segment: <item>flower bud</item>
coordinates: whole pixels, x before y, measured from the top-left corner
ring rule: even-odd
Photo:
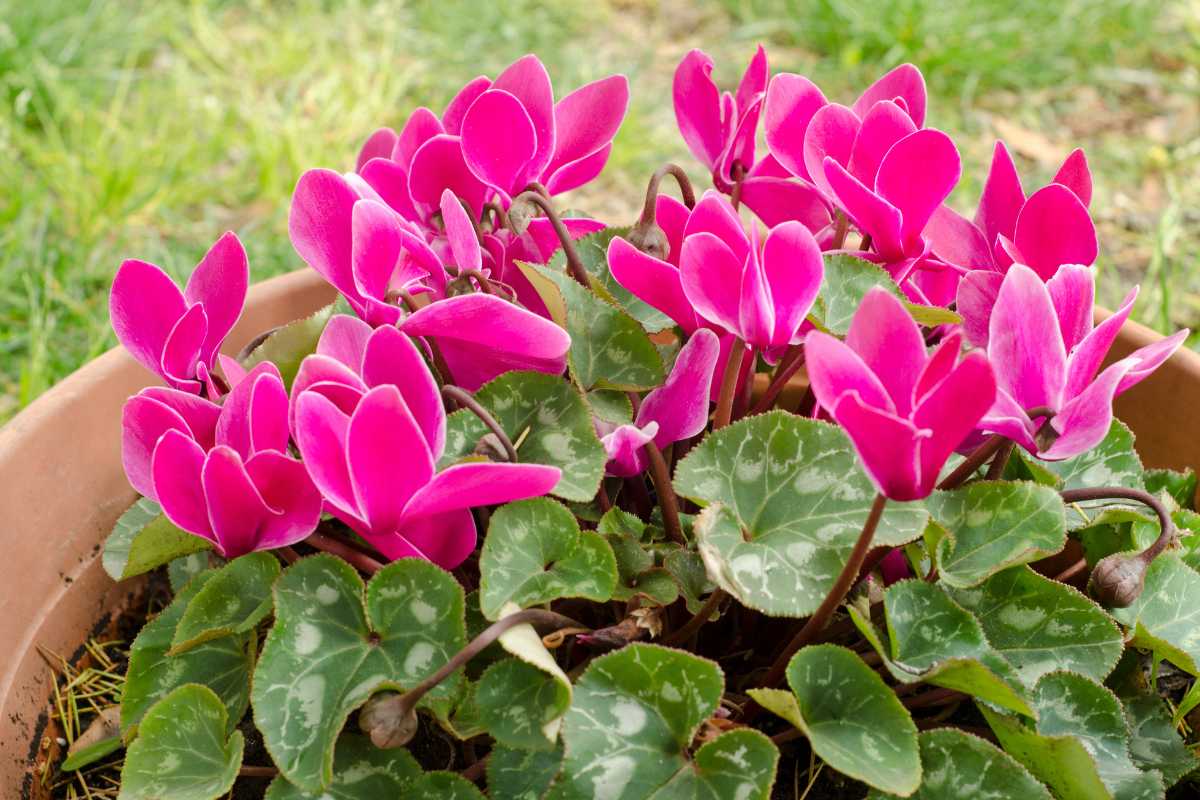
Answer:
[[[1112,608],[1122,608],[1130,606],[1138,599],[1144,588],[1148,563],[1143,553],[1116,553],[1101,559],[1094,568],[1089,583],[1092,594],[1103,604]]]
[[[527,230],[532,219],[537,215],[538,209],[533,202],[518,197],[513,202],[507,212],[509,229],[517,236],[522,236]]]
[[[403,695],[392,693],[382,693],[371,697],[364,706],[359,715],[359,728],[368,735],[375,746],[384,749],[401,747],[409,743],[417,733],[419,722],[414,708],[403,700]]]
[[[660,260],[667,260],[670,248],[665,232],[652,220],[644,222],[640,222],[631,229],[627,237],[628,242],[642,252]]]

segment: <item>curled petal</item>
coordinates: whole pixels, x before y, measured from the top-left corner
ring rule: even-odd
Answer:
[[[555,150],[556,138],[553,92],[550,76],[541,61],[535,55],[526,55],[516,61],[502,72],[492,84],[491,89],[505,91],[516,97],[524,107],[533,125],[537,141],[536,151],[529,167],[528,180],[541,174],[549,163]]]
[[[725,134],[722,122],[720,93],[712,78],[713,62],[708,55],[697,49],[689,52],[680,63],[676,70],[673,81],[673,98],[675,115],[680,132],[691,153],[711,170],[715,168],[725,147]]]
[[[1152,344],[1141,348],[1134,352],[1128,357],[1137,361],[1125,375],[1115,390],[1118,395],[1150,375],[1179,349],[1184,343],[1190,334],[1190,330],[1184,329]]]
[[[482,252],[471,220],[462,205],[450,191],[446,189],[441,198],[440,205],[447,238],[456,265],[462,269],[480,270],[482,266]]]
[[[173,328],[164,346],[158,371],[173,387],[199,393],[200,383],[194,379],[197,374],[197,368],[205,343],[208,326],[207,316],[202,305],[197,304],[190,307],[179,319]]]
[[[620,237],[613,237],[608,250],[608,261],[611,274],[619,284],[643,301],[669,316],[688,333],[697,329],[700,323],[683,289],[679,270],[667,263],[654,258],[638,250]]]
[[[157,374],[161,374],[161,358],[169,336],[188,306],[181,291],[162,269],[150,263],[136,260],[127,260],[121,264],[114,279],[109,301],[111,323],[118,340],[140,364]]]
[[[755,157],[755,143],[759,118],[762,110],[763,97],[759,95],[754,98],[747,109],[738,109],[740,116],[732,136],[721,160],[720,169],[722,178],[731,182],[734,178],[733,173],[735,164],[740,164],[746,172],[753,166]]]
[[[930,243],[932,251],[936,257],[962,270],[979,270],[992,268],[993,262],[992,250],[982,232],[976,225],[946,205],[942,205],[934,213],[925,227],[924,235]]]
[[[756,240],[753,250],[747,255],[741,274],[738,327],[733,329],[749,346],[765,350],[772,345],[772,335],[775,328],[775,311],[773,307]],[[753,236],[757,241],[757,233]]]
[[[769,68],[766,54],[764,48],[759,44],[740,81],[735,94],[735,101],[739,115],[744,114],[757,97],[767,90],[769,75]]]
[[[399,221],[394,212],[380,203],[370,200],[361,200],[352,208],[352,272],[357,293],[361,297],[382,300],[386,297],[392,278],[401,256],[403,243]]]
[[[607,162],[612,150],[612,145],[608,144],[588,155],[573,161],[567,162],[555,168],[552,172],[548,172],[544,182],[547,190],[552,195],[562,193],[586,184],[600,174]]]
[[[381,201],[407,219],[419,219],[421,216],[416,209],[409,191],[408,175],[407,168],[396,161],[377,158],[368,162],[361,170],[360,176],[374,192]]]
[[[510,195],[517,194],[530,175],[529,168],[539,145],[533,122],[522,103],[513,95],[496,89],[491,89],[479,96],[467,112],[462,125],[462,154],[473,174],[482,181]],[[475,208],[476,214],[483,209]]]
[[[399,137],[395,131],[387,126],[376,130],[365,141],[357,156],[355,170],[360,173],[365,165],[373,158],[379,158],[390,159]]]
[[[908,417],[913,407],[915,385],[927,361],[923,335],[919,327],[899,300],[881,287],[873,287],[865,295],[851,322],[845,342],[862,360],[868,369],[876,376],[891,398],[896,414]]]
[[[790,73],[781,73],[771,79],[765,100],[764,121],[766,141],[771,153],[789,173],[805,179],[811,179],[805,163],[805,135],[813,116],[828,102],[817,86],[805,77]]]
[[[645,445],[654,441],[659,430],[658,422],[651,421],[641,426],[626,424],[618,426],[611,432],[601,438],[608,460],[606,467],[607,474],[618,477],[634,477],[646,469],[647,458],[644,451]]]
[[[207,509],[201,478],[206,456],[204,451],[195,441],[177,430],[168,430],[160,439],[154,449],[151,465],[156,500],[169,520],[182,529],[216,542]]]
[[[1014,264],[1007,273],[999,291],[989,324],[988,356],[995,367],[998,385],[1011,395],[1021,407],[1026,409],[1038,406],[1060,407],[1066,385],[1067,359],[1057,317],[1047,289],[1037,274],[1024,265]]]
[[[805,131],[803,145],[803,155],[805,170],[819,190],[832,200],[834,192],[829,182],[824,165],[825,159],[831,159],[844,167],[849,164],[854,145],[861,123],[859,117],[847,107],[837,104],[826,104],[814,113]]]
[[[339,314],[331,317],[321,334],[316,347],[316,353],[335,359],[355,373],[360,372],[367,343],[372,333],[372,327],[356,317]]]
[[[886,200],[901,211],[903,218],[901,236],[907,245],[920,237],[927,223],[956,185],[961,174],[961,163],[957,149],[948,135],[935,129],[922,129],[898,141],[887,153],[879,167],[875,190]]]
[[[289,234],[293,246],[301,258],[351,301],[361,299],[354,282],[352,266],[352,210],[359,197],[340,174],[325,169],[314,169],[304,173],[300,178],[293,193],[288,222]]]
[[[1037,455],[1046,460],[1059,460],[1083,453],[1098,445],[1108,433],[1112,420],[1112,403],[1119,386],[1136,363],[1134,359],[1126,358],[1109,366],[1078,395],[1070,399],[1050,422],[1050,426],[1059,434],[1050,447]]]
[[[813,392],[821,406],[832,411],[840,398],[853,392],[863,403],[885,410],[890,414],[895,414],[895,405],[884,386],[858,354],[843,342],[832,336],[818,331],[810,331],[805,338],[806,367]]]
[[[288,398],[277,368],[272,362],[262,362],[254,367],[225,397],[215,432],[215,443],[232,448],[244,461],[256,451],[256,440],[266,449],[286,451],[288,439]]]
[[[860,96],[853,105],[853,111],[862,118],[876,102],[901,98],[917,128],[921,128],[925,120],[927,97],[925,81],[919,69],[914,65],[907,63],[896,67],[881,77]]]
[[[1034,438],[1038,426],[1028,416],[1020,404],[1002,388],[998,388],[993,405],[979,422],[979,430],[1002,435],[1012,440],[1031,453],[1035,453],[1039,450]]]
[[[640,428],[646,428],[651,423],[657,423],[657,432],[652,434],[655,443],[660,449],[700,433],[707,424],[711,384],[720,351],[720,341],[716,334],[707,329],[700,329],[691,335],[680,351],[670,373],[663,385],[647,394],[639,408],[635,424]]]
[[[1117,311],[1090,331],[1070,354],[1067,364],[1066,396],[1070,398],[1082,392],[1087,385],[1093,380],[1120,330],[1129,316],[1137,296],[1139,287],[1135,286],[1128,292]]]
[[[787,222],[774,227],[768,235],[763,247],[762,262],[774,312],[774,330],[771,337],[772,347],[800,343],[799,331],[817,296],[824,276],[823,261],[820,249],[809,229],[799,222]]]
[[[689,217],[684,230],[684,239],[705,231],[715,236],[731,250],[739,261],[744,260],[750,249],[750,243],[740,218],[728,199],[713,189],[705,192]]]
[[[477,532],[472,514],[466,508],[407,521],[393,536],[368,538],[389,559],[416,557],[428,560],[447,570],[456,568],[474,551],[477,541]]]
[[[827,203],[816,187],[804,180],[778,177],[752,177],[742,181],[741,202],[750,209],[770,228],[788,221],[798,221],[811,231],[817,232],[829,225],[831,219]]]
[[[315,530],[321,516],[321,497],[302,464],[296,460],[274,451],[265,451],[257,454],[246,462],[246,470],[266,505],[275,512],[265,518],[257,533],[256,549],[272,549],[292,545],[304,539]]]
[[[1034,193],[1026,202],[1018,217],[1013,242],[1027,265],[1033,268],[1044,280],[1049,279],[1063,263],[1089,265],[1094,262],[1098,253],[1096,230],[1085,205],[1071,190],[1059,184],[1050,184]]]
[[[863,118],[847,166],[850,173],[868,186],[874,186],[879,168],[885,156],[892,146],[917,130],[907,112],[891,100],[883,100],[870,107]]]
[[[227,232],[218,239],[201,260],[189,278],[183,293],[187,304],[202,304],[207,318],[207,332],[199,359],[210,367],[214,362],[214,356],[241,314],[248,286],[249,272],[245,250],[235,234]]]
[[[904,221],[900,210],[857,180],[831,157],[824,161],[824,174],[832,195],[860,230],[872,237],[874,249],[886,260],[899,261],[904,259],[906,252],[902,234]]]
[[[405,509],[405,524],[414,519],[466,508],[499,504],[543,495],[552,491],[561,476],[561,471],[555,467],[539,465],[478,462],[471,462],[454,465],[439,473],[412,497]]]
[[[998,236],[1013,237],[1017,218],[1025,201],[1025,195],[1014,163],[1008,150],[1002,141],[996,141],[993,156],[975,217],[975,224],[982,230],[989,245],[994,244]]]

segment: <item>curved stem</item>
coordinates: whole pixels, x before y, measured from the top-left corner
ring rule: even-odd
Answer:
[[[655,171],[648,182],[643,209],[637,224],[649,224],[654,222],[656,217],[656,203],[662,179],[668,175],[672,176],[678,184],[684,205],[690,210],[695,206],[695,193],[690,180],[682,168],[672,163],[667,163]]]
[[[783,677],[791,657],[825,627],[830,616],[842,602],[856,581],[867,554],[888,499],[883,494],[877,494],[858,538],[847,562],[826,597],[807,622],[782,651],[764,679],[763,685],[769,688],[777,685]]]
[[[479,286],[482,292],[488,294],[497,294],[488,277],[483,274],[480,270],[472,268],[457,268],[454,274],[456,277],[473,279]]]
[[[383,563],[363,553],[351,546],[339,540],[321,533],[313,533],[303,541],[316,549],[339,557],[361,571],[369,575],[373,575],[385,566]]]
[[[778,396],[786,386],[788,382],[804,365],[806,361],[802,345],[792,345],[781,361],[762,397],[747,414],[752,415],[762,413],[771,408]]]
[[[508,220],[506,211],[500,203],[494,201],[490,201],[484,204],[484,212],[490,211],[493,216],[492,230],[496,230],[508,227]]]
[[[662,644],[668,646],[679,646],[685,643],[702,627],[707,623],[718,606],[728,595],[724,590],[717,588],[711,593],[702,607],[688,621],[685,625],[670,635]]]
[[[579,257],[569,232],[553,207],[548,197],[544,193],[544,188],[542,193],[527,190],[513,199],[513,203],[526,202],[536,206],[543,212],[550,221],[554,230],[562,245],[566,259],[568,271],[574,279],[587,289],[589,285],[588,275]]]
[[[846,215],[839,210],[835,212],[835,231],[833,240],[829,249],[832,250],[840,250],[844,246],[845,240],[849,230],[849,221]]]
[[[662,512],[665,529],[669,537],[678,544],[686,546],[687,542],[683,536],[678,507],[678,501],[672,486],[668,467],[661,451],[654,442],[650,441],[644,447],[649,463],[649,471]]]
[[[713,423],[713,432],[729,424],[731,416],[736,387],[746,350],[743,340],[735,335],[725,365]]]
[[[448,384],[441,386],[441,392],[443,396],[466,408],[476,415],[500,442],[510,463],[517,463],[518,455],[514,444],[503,429],[495,419],[478,401],[475,397],[465,390],[455,385]]]
[[[947,490],[956,488],[973,475],[976,470],[996,454],[1005,444],[1007,438],[999,434],[994,434],[973,451],[945,478],[937,486],[938,490]]]
[[[1169,511],[1157,497],[1143,490],[1131,488],[1110,486],[1104,487],[1072,489],[1061,491],[1060,495],[1065,503],[1073,503],[1093,500],[1110,499],[1125,499],[1139,502],[1151,508],[1158,518],[1160,525],[1160,533],[1157,539],[1139,555],[1148,563],[1158,556],[1170,543],[1174,536],[1174,524]]]
[[[736,211],[740,205],[743,184],[746,173],[746,168],[741,164],[740,160],[734,160],[731,170],[733,181],[733,186],[730,197],[731,204]]]
[[[999,480],[1002,476],[1015,446],[1015,442],[1011,440],[1006,440],[996,454],[991,463],[985,476],[985,480]]]

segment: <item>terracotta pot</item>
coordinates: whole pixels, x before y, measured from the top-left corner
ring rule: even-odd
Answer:
[[[1,531],[4,563],[0,588],[0,754],[0,794],[18,797],[39,748],[33,737],[52,690],[52,674],[37,648],[70,657],[97,627],[127,602],[132,588],[109,580],[100,563],[101,544],[118,517],[135,499],[120,465],[120,408],[129,395],[158,381],[118,347],[88,364],[38,399],[0,431],[0,507],[6,516]],[[1187,350],[1176,355],[1153,376],[1118,400],[1117,411],[1135,430],[1143,458],[1149,466],[1200,466],[1200,415],[1193,412],[1200,399],[1200,356]],[[333,290],[316,274],[305,269],[253,286],[244,315],[226,342],[232,353],[264,330],[306,315],[333,300]],[[1118,358],[1158,336],[1144,327],[1129,322],[1113,349]],[[783,405],[795,405],[803,389],[802,381],[788,388]]]
[[[136,497],[125,479],[120,460],[121,406],[132,393],[160,381],[117,347],[81,368],[34,402],[0,430],[0,508],[5,516],[0,532],[3,563],[0,574],[0,797],[17,797],[22,790],[39,742],[31,741],[52,690],[52,674],[37,648],[70,657],[102,622],[130,598],[131,586],[114,584],[101,567],[101,545],[116,520]],[[335,292],[313,270],[303,270],[262,282],[251,289],[245,311],[227,341],[226,351],[233,353],[260,332],[302,317],[332,301]]]

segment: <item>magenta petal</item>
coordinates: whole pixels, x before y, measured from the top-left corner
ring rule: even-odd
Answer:
[[[1076,148],[1067,158],[1055,176],[1052,182],[1064,185],[1074,193],[1086,207],[1090,205],[1093,187],[1091,173],[1083,150]]]
[[[675,71],[673,82],[673,100],[676,119],[681,134],[691,153],[711,170],[715,168],[726,143],[721,114],[721,100],[719,90],[712,78],[713,63],[710,57],[702,51],[695,49],[686,54]]]
[[[273,365],[270,370],[255,378],[248,415],[251,453],[270,451],[286,453],[289,439],[289,399],[282,380]]]
[[[908,417],[913,406],[915,385],[927,361],[924,340],[919,327],[900,301],[890,293],[878,286],[868,290],[852,320],[845,341],[846,345],[856,353],[879,380],[892,399],[896,414]]]
[[[441,198],[440,205],[447,238],[456,265],[461,269],[479,270],[482,266],[482,255],[480,245],[470,218],[460,202],[450,191],[446,189]]]
[[[562,193],[586,184],[600,174],[607,162],[612,150],[612,144],[607,144],[589,155],[579,159],[564,164],[547,173],[544,183],[548,192],[553,195]]]
[[[324,169],[314,169],[302,174],[293,193],[288,222],[289,233],[292,244],[302,259],[349,299],[359,298],[353,277],[352,262],[352,210],[359,197],[340,174]]]
[[[821,406],[831,411],[842,396],[855,392],[866,404],[895,413],[895,405],[884,386],[857,353],[839,339],[819,331],[810,331],[805,338],[806,367],[813,392]]]
[[[245,250],[235,234],[227,232],[218,239],[201,260],[188,280],[183,295],[188,304],[202,303],[207,319],[207,334],[199,359],[210,366],[214,363],[214,357],[221,344],[240,316],[248,287],[249,271]]]
[[[816,187],[804,180],[774,177],[754,177],[743,180],[741,192],[741,203],[750,209],[770,228],[788,221],[798,221],[815,233],[827,226],[831,220],[827,202]]]
[[[219,406],[195,395],[168,388],[158,388],[144,391],[126,401],[122,413],[122,463],[129,482],[137,492],[153,499],[155,495],[151,470],[152,455],[160,437],[169,430],[176,430],[191,438],[199,440],[202,447],[206,444],[211,445],[220,410]]]
[[[1071,190],[1059,184],[1050,184],[1034,193],[1026,202],[1018,217],[1013,241],[1027,265],[1031,267],[1045,280],[1052,276],[1061,264],[1091,265],[1098,253],[1096,230],[1085,205]]]
[[[687,224],[690,217],[691,211],[681,202],[666,194],[658,194],[655,206],[656,222],[666,235],[670,250],[667,261],[677,267]]]
[[[202,305],[198,304],[190,307],[179,319],[169,335],[163,349],[159,371],[173,387],[199,393],[200,385],[195,379],[197,365],[204,347],[208,328],[207,316]]]
[[[680,351],[670,373],[663,385],[647,394],[639,408],[635,424],[642,428],[653,422],[657,423],[658,430],[653,439],[660,450],[675,442],[694,436],[704,429],[708,420],[710,389],[720,350],[720,341],[716,334],[707,329],[700,329],[691,335]]]
[[[857,180],[831,157],[824,161],[824,176],[833,196],[860,230],[872,237],[874,249],[886,260],[899,261],[905,258],[905,247],[901,237],[903,221],[901,211]]]
[[[726,245],[740,262],[749,253],[750,243],[739,215],[725,196],[714,190],[707,190],[690,214],[683,233],[685,239],[697,233],[705,232],[714,235]]]
[[[1058,318],[1064,341],[1064,345],[1068,353],[1093,330],[1094,290],[1094,273],[1091,268],[1079,265],[1064,265],[1045,283]]]
[[[210,540],[215,541],[201,482],[201,474],[206,458],[204,450],[192,439],[176,430],[169,430],[161,438],[154,449],[151,466],[156,498],[168,519],[182,529]]]
[[[423,433],[404,402],[398,389],[393,386],[380,386],[366,393],[349,422],[346,449],[351,485],[357,506],[372,530],[391,531],[398,526],[406,504],[416,491],[425,485],[433,476],[434,464]]]
[[[763,246],[762,263],[774,311],[774,328],[771,338],[772,347],[799,343],[801,339],[799,331],[817,296],[824,276],[823,261],[819,246],[807,227],[798,222],[787,222],[772,228]]]
[[[157,374],[161,374],[161,358],[168,338],[179,319],[187,309],[187,304],[178,287],[161,268],[143,261],[127,260],[121,264],[114,279],[109,301],[111,323],[118,340],[140,364]]]
[[[902,239],[907,245],[918,240],[927,223],[956,185],[961,174],[961,163],[957,149],[948,135],[936,129],[922,129],[900,140],[888,151],[879,168],[875,186],[880,195],[901,211],[903,216]]]
[[[1051,419],[1050,425],[1059,435],[1052,445],[1043,452],[1038,453],[1039,457],[1046,460],[1061,460],[1088,451],[1100,443],[1108,433],[1112,420],[1112,403],[1119,385],[1137,362],[1131,358],[1126,358],[1109,366],[1077,396],[1065,403],[1057,415]]]
[[[813,116],[828,102],[819,88],[805,77],[790,73],[780,73],[772,79],[767,90],[764,113],[765,136],[768,147],[780,164],[792,174],[805,179],[811,179],[805,163],[805,135]]]
[[[463,120],[469,108],[478,97],[492,86],[492,81],[488,77],[481,75],[474,78],[462,87],[452,100],[448,103],[442,115],[441,122],[445,133],[453,135],[460,135]],[[444,131],[438,129],[439,134]]]
[[[321,496],[311,481],[303,465],[298,461],[275,451],[265,451],[257,454],[245,463],[245,468],[252,482],[266,504],[274,513],[266,517],[259,529],[255,549],[273,549],[292,545],[304,539],[315,530],[321,515]]]
[[[440,514],[406,521],[393,537],[371,538],[372,543],[391,559],[406,557],[419,557],[430,561],[447,570],[455,569],[474,551],[477,541],[477,534],[473,516],[468,509],[460,509]]]
[[[933,253],[940,259],[963,270],[974,270],[991,268],[993,264],[992,250],[980,229],[973,223],[946,205],[942,205],[934,213],[925,227],[924,236],[929,241]]]
[[[264,449],[286,450],[288,435],[288,400],[277,368],[272,362],[262,362],[254,367],[225,397],[215,431],[215,443],[232,448],[245,461],[255,452],[254,407],[260,405],[259,413],[261,428],[256,437],[265,445],[275,445]],[[271,386],[258,384],[264,380],[273,382]],[[263,395],[256,399],[255,394],[260,391]]]
[[[1066,397],[1070,398],[1081,393],[1093,379],[1107,355],[1121,328],[1130,315],[1140,287],[1135,286],[1127,294],[1119,307],[1112,315],[1095,327],[1084,337],[1070,354],[1067,363]]]
[[[373,331],[372,327],[356,317],[342,314],[338,314],[331,317],[320,335],[315,353],[332,358],[349,368],[355,374],[360,371],[367,343]]]
[[[510,195],[517,194],[531,174],[529,167],[539,145],[533,122],[522,103],[513,95],[493,88],[481,95],[472,105],[463,121],[462,130],[462,153],[467,164],[476,177]]]
[[[922,399],[913,416],[914,425],[931,431],[931,435],[919,445],[922,497],[932,491],[939,473],[950,455],[976,427],[980,420],[993,404],[997,392],[994,374],[986,356],[982,352],[976,351],[966,355],[958,365]]]
[[[607,455],[606,474],[617,477],[632,477],[638,475],[646,469],[647,459],[644,449],[647,444],[654,442],[659,430],[658,422],[651,421],[641,426],[630,424],[619,425],[609,433],[601,437],[601,442]]]
[[[529,226],[522,240],[531,240],[536,249],[539,262],[546,263],[562,246],[549,219],[541,216],[530,220]],[[576,240],[586,235],[601,230],[605,227],[604,223],[598,220],[587,218],[569,217],[561,220],[572,240]]]
[[[957,312],[963,317],[963,329],[969,344],[978,347],[986,347],[988,343],[988,332],[991,315],[1004,278],[1003,274],[987,270],[971,270],[963,277],[958,287],[956,303]]]
[[[742,282],[745,263],[720,239],[711,233],[703,232],[687,236],[683,243],[679,271],[683,292],[699,316],[731,332],[740,331]]]
[[[360,200],[352,208],[352,273],[357,293],[360,297],[382,300],[386,297],[390,282],[402,252],[402,239],[399,222],[394,212],[374,200]]]
[[[440,135],[427,140],[414,155],[409,174],[409,188],[413,201],[436,208],[444,190],[449,189],[459,198],[467,203],[475,214],[481,211],[488,188],[471,170],[464,158],[462,146],[459,137]]]
[[[738,108],[741,115],[721,161],[720,172],[722,179],[733,181],[734,164],[740,164],[747,173],[754,164],[756,138],[758,123],[762,108],[763,98],[759,94],[747,109]]]
[[[882,100],[893,100],[900,97],[917,128],[923,127],[926,111],[927,93],[924,79],[919,69],[914,65],[907,63],[896,67],[881,77],[866,90],[856,101],[853,106],[854,112],[861,117],[876,103]]]
[[[227,383],[231,388],[235,386],[245,378],[247,371],[237,360],[229,356],[218,353],[217,359],[218,363]]]
[[[917,379],[913,392],[914,406],[919,405],[926,395],[935,388],[955,367],[962,348],[963,334],[959,331],[955,331],[944,338],[929,356]]]
[[[532,54],[518,59],[501,73],[491,86],[491,90],[501,90],[514,96],[520,101],[533,125],[536,136],[536,151],[528,170],[529,180],[539,176],[550,162],[556,146],[556,136],[552,85],[550,77],[541,61]]]
[[[735,102],[739,115],[744,114],[746,109],[755,101],[756,97],[767,90],[769,75],[769,68],[766,53],[762,46],[758,44],[756,51],[739,82],[735,95]]]
[[[997,383],[1025,409],[1041,406],[1060,407],[1066,385],[1067,358],[1057,318],[1048,290],[1035,272],[1021,264],[1014,264],[1007,273],[999,291],[989,324],[988,356],[996,370]]]
[[[411,520],[460,509],[498,504],[544,495],[553,490],[561,475],[561,471],[555,467],[539,465],[478,462],[456,464],[439,473],[412,497],[405,509],[405,526]]]
[[[356,505],[347,462],[346,445],[349,417],[331,401],[317,392],[307,391],[299,395],[295,403],[295,438],[307,471],[324,499],[344,515],[361,519],[363,514]]]
[[[382,158],[389,159],[395,147],[399,137],[395,131],[387,126],[376,130],[367,138],[360,150],[356,162],[355,172],[361,172],[364,166],[373,158]]]
[[[268,507],[251,480],[240,457],[230,448],[219,446],[211,451],[204,465],[201,478],[213,532],[221,554],[228,558],[235,558],[253,551],[256,547],[259,528],[276,512]]]
[[[385,204],[406,218],[417,219],[421,216],[416,209],[409,191],[408,176],[407,169],[398,162],[377,158],[370,161],[363,167],[360,176]]]
[[[399,389],[405,404],[421,431],[430,453],[435,461],[441,457],[444,448],[446,433],[446,416],[437,383],[415,344],[397,329],[386,326],[377,330],[368,344],[363,364],[363,378],[369,386],[394,385]]]
[[[976,225],[982,230],[988,243],[994,243],[998,236],[1012,237],[1015,231],[1017,218],[1025,201],[1025,195],[1014,163],[1008,150],[1002,141],[996,141],[993,156],[974,220]]]
[[[847,167],[849,172],[868,186],[874,186],[880,165],[888,151],[899,141],[917,130],[907,112],[891,100],[884,100],[872,105],[863,118],[861,127],[855,139]]]
[[[861,123],[859,117],[847,107],[837,104],[826,104],[815,112],[805,131],[803,145],[803,155],[805,170],[819,190],[832,200],[834,193],[826,174],[825,161],[828,157],[844,167],[849,164],[853,148]]]
[[[902,501],[918,499],[929,493],[924,492],[918,462],[918,443],[921,435],[928,436],[928,431],[920,431],[909,421],[884,410],[865,404],[857,392],[852,391],[840,397],[831,411],[834,418],[844,429],[854,445],[865,471],[880,492],[890,499]]]
[[[1186,340],[1190,332],[1187,328],[1154,343],[1138,349],[1127,358],[1136,361],[1117,387],[1116,394],[1123,392],[1150,375],[1179,349]]]
[[[739,294],[738,327],[733,329],[750,347],[764,350],[770,347],[775,325],[775,313],[761,259],[758,252],[757,233],[754,234],[755,243],[742,268],[741,282]]]
[[[620,237],[614,237],[610,243],[607,254],[610,271],[614,279],[623,287],[643,301],[667,315],[687,332],[694,331],[700,324],[690,302],[684,293],[678,269],[640,251]]]
[[[1031,453],[1036,453],[1038,448],[1034,438],[1038,425],[1026,415],[1024,409],[1003,389],[998,388],[994,403],[977,425],[980,431],[999,434],[1011,439]]]
[[[629,101],[628,79],[622,75],[613,75],[585,85],[565,96],[555,105],[556,148],[552,159],[543,174],[549,177],[566,165],[580,160],[610,146],[626,114]]]

